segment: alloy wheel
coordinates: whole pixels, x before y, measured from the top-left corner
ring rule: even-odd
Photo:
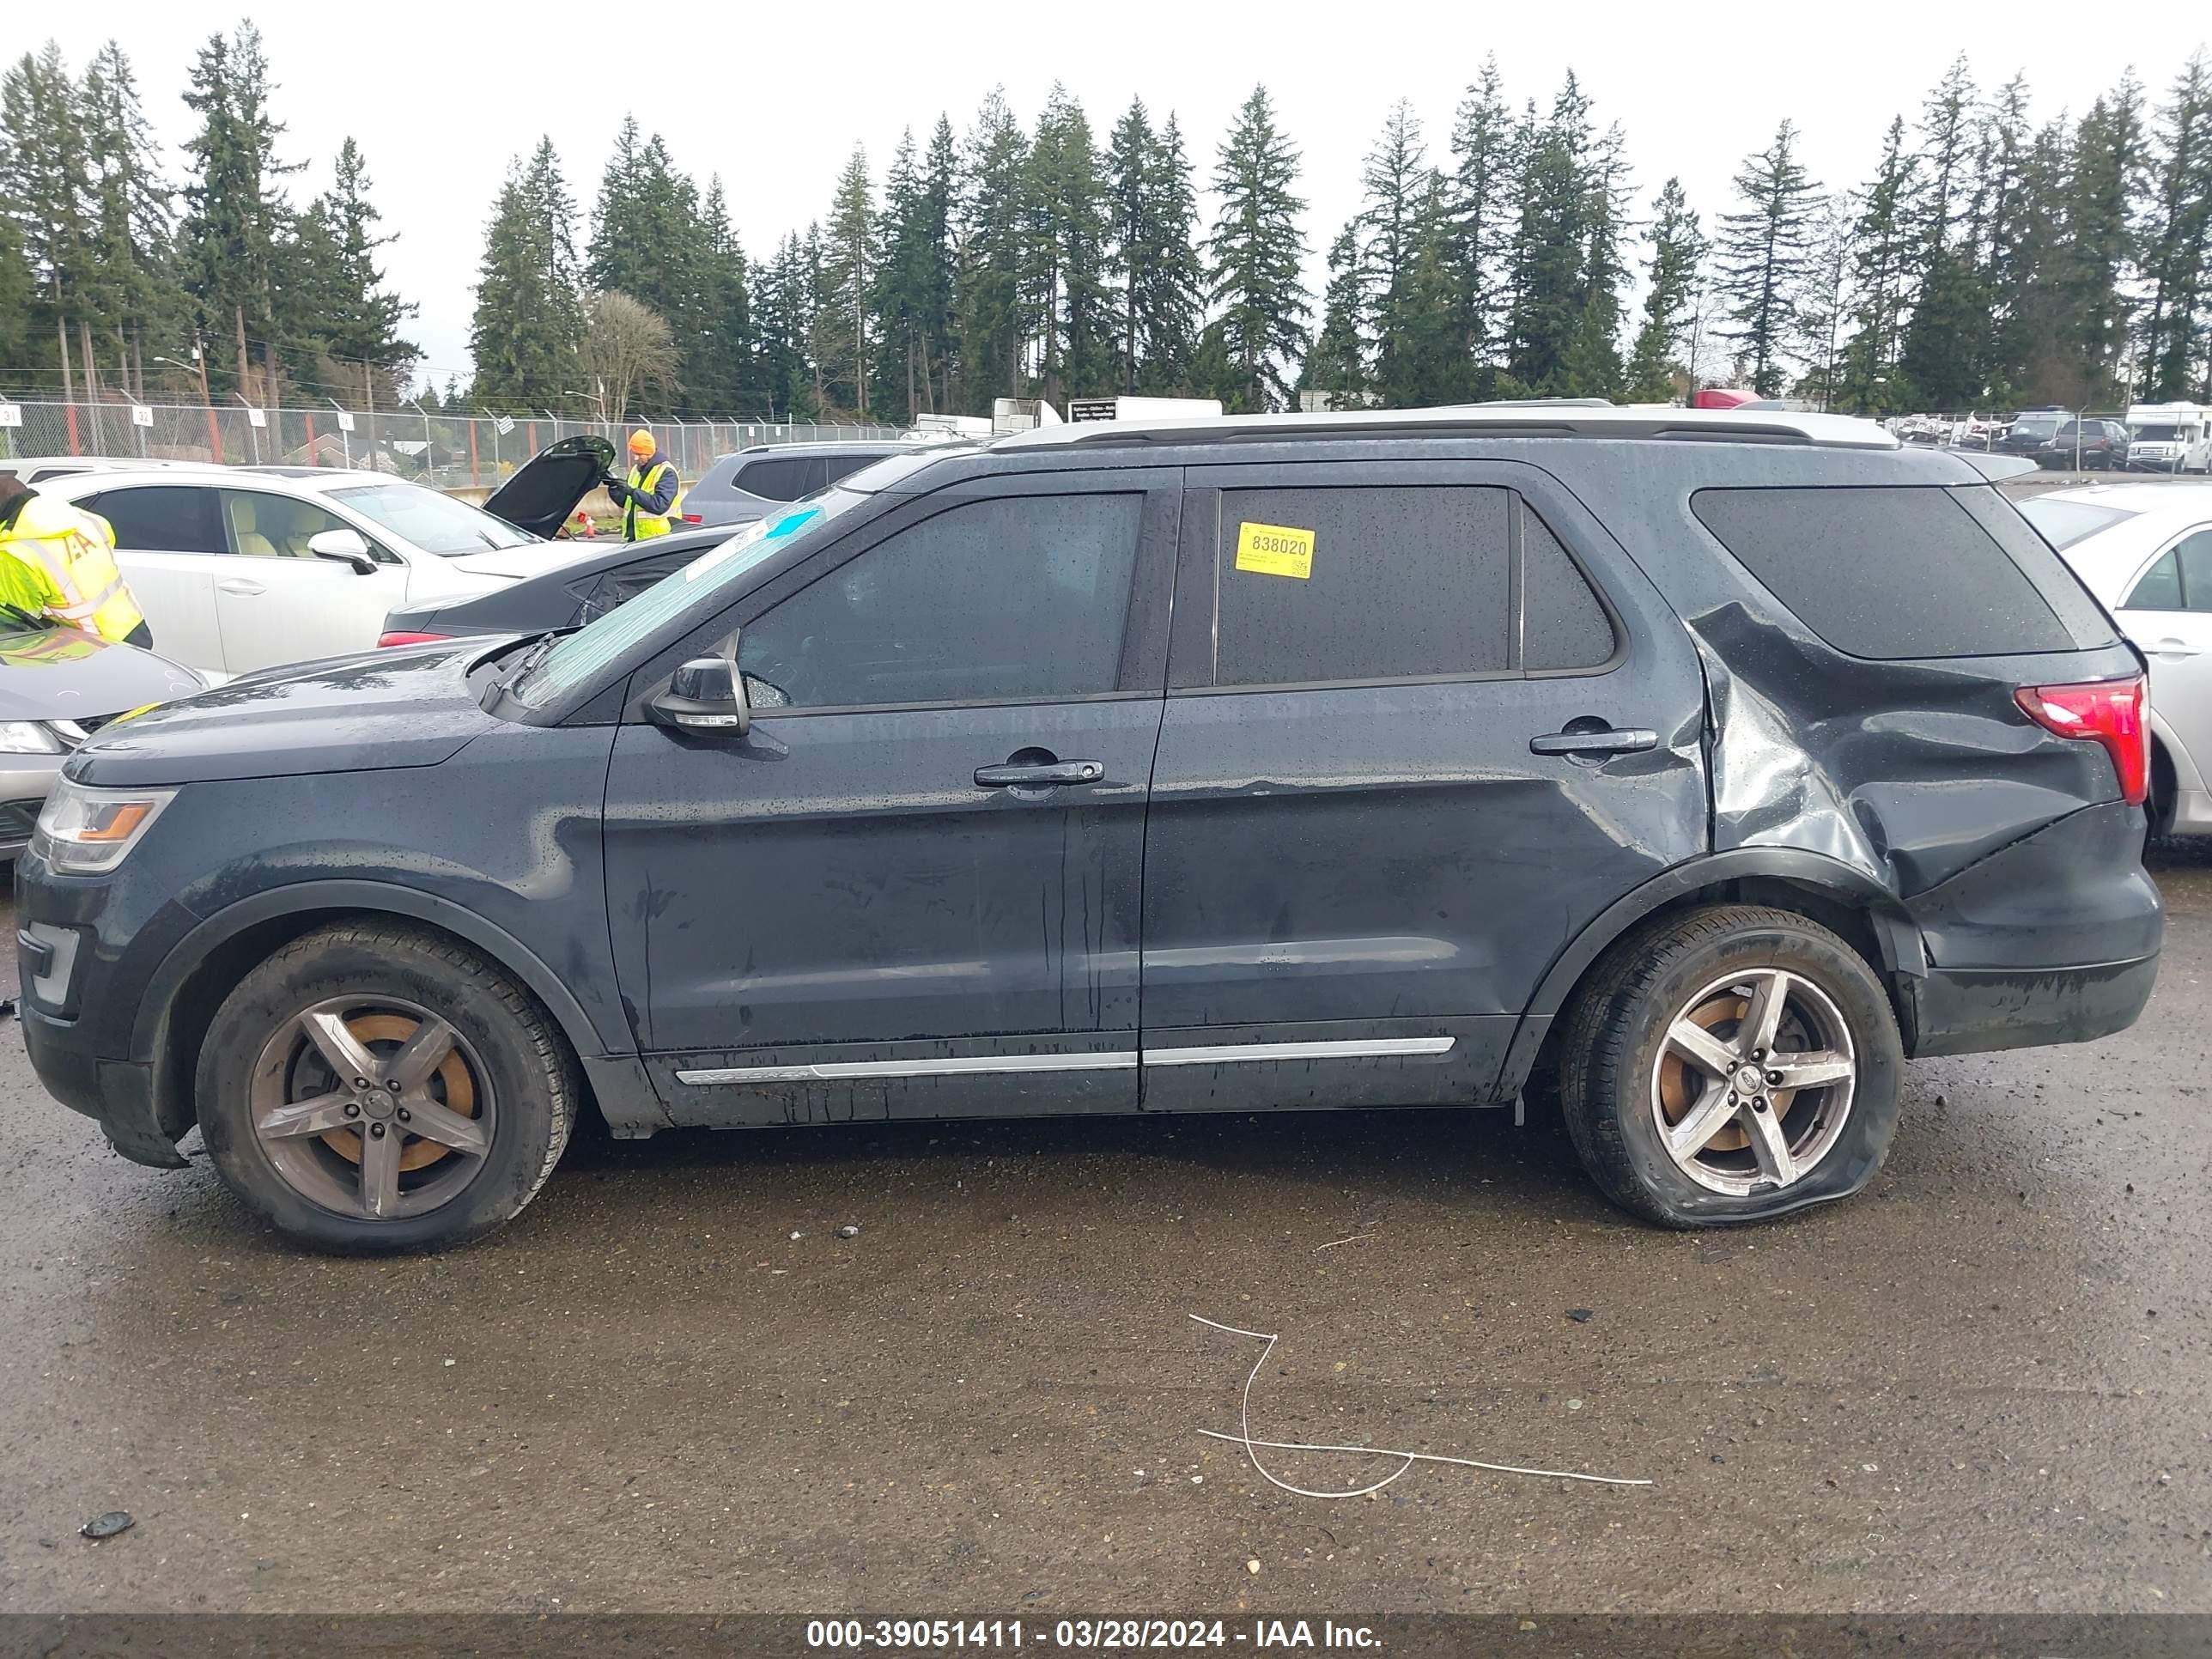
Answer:
[[[1849,1115],[1857,1073],[1857,1057],[1849,1025],[1831,998],[1808,978],[1781,969],[1739,971],[1709,985],[1685,1002],[1670,1023],[1653,1068],[1650,1091],[1655,1126],[1671,1159],[1689,1177],[1711,1191],[1737,1196],[1790,1187],[1808,1176],[1835,1146]]]
[[[495,1099],[484,1067],[471,1045],[447,1020],[417,1005],[392,997],[357,995],[320,1000],[283,1022],[264,1044],[251,1073],[249,1109],[255,1135],[277,1174],[301,1195],[327,1209],[373,1221],[420,1215],[450,1200],[481,1171],[495,1132]]]

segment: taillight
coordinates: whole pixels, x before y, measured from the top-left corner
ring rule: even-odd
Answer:
[[[2063,738],[2101,743],[2112,759],[2125,802],[2141,805],[2148,797],[2149,776],[2148,709],[2145,679],[2140,675],[2124,679],[2084,684],[2022,687],[2014,693],[2020,708],[2045,728]]]
[[[683,522],[690,525],[698,525],[702,523],[702,515],[693,514],[686,514],[680,516]]]
[[[439,633],[403,630],[384,632],[377,641],[380,647],[398,647],[437,641],[451,637]]]

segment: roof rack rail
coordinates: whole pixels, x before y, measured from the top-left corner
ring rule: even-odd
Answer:
[[[1088,447],[1254,444],[1314,439],[1498,437],[1572,437],[1759,443],[1895,450],[1899,441],[1877,422],[1836,415],[1691,410],[1666,405],[1617,405],[1589,399],[1541,399],[1399,410],[1364,410],[1071,423],[1006,434],[994,441],[998,447],[1076,446]]]

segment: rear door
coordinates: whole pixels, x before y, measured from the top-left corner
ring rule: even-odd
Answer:
[[[214,585],[226,672],[237,675],[268,666],[374,648],[386,614],[406,602],[407,568],[396,554],[369,540],[374,571],[365,575],[344,562],[321,558],[308,551],[308,540],[317,533],[356,527],[313,501],[261,490],[227,489],[220,492],[222,514],[234,553]]]
[[[1358,463],[1188,468],[1168,698],[1146,838],[1142,1053],[1146,1108],[1241,1109],[1266,1105],[1468,1103],[1486,1098],[1540,975],[1583,925],[1632,887],[1706,846],[1702,678],[1688,641],[1654,589],[1575,499],[1547,474],[1525,465],[1474,462]]]
[[[76,497],[76,504],[106,519],[115,533],[117,562],[162,654],[220,678],[226,671],[216,601],[216,584],[231,568],[216,488],[204,486],[162,485],[126,487]]]

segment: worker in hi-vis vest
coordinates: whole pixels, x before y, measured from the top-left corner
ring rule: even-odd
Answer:
[[[631,542],[668,534],[679,513],[682,497],[678,476],[674,465],[659,455],[652,432],[641,428],[629,434],[628,447],[632,465],[626,482],[608,478],[605,488],[611,499],[623,510],[623,539]]]
[[[0,602],[112,641],[150,647],[153,636],[113,558],[113,530],[104,519],[62,501],[46,498],[11,475],[0,475]]]

